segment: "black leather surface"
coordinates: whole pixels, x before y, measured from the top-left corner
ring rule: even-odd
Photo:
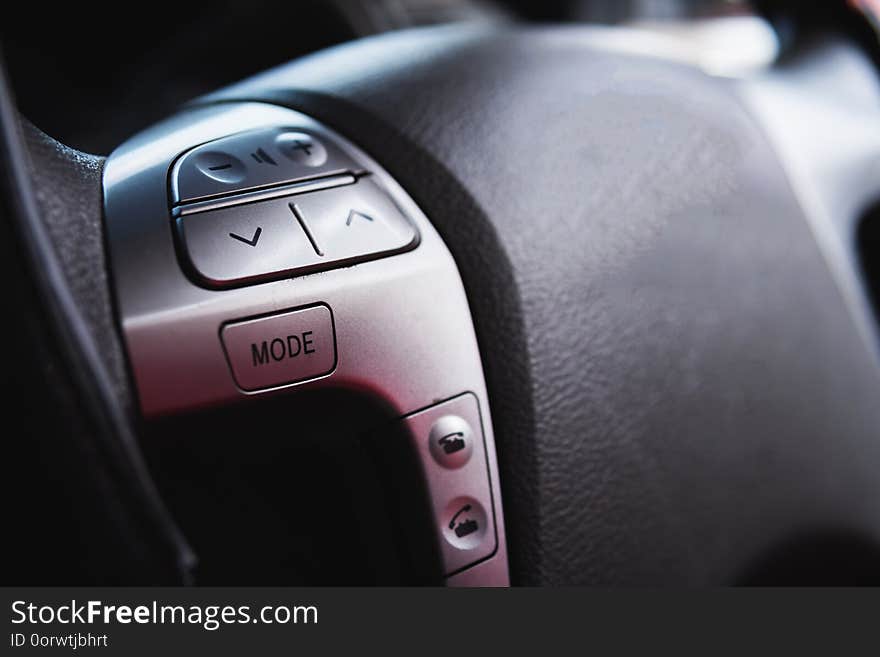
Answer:
[[[783,546],[794,545],[809,565],[801,575],[814,580],[820,567],[846,572],[849,538],[873,555],[880,535],[880,386],[874,361],[860,340],[774,153],[729,84],[682,66],[602,51],[599,33],[584,29],[461,32],[442,28],[394,35],[344,46],[285,66],[205,100],[264,99],[306,111],[344,133],[387,167],[418,202],[446,240],[462,271],[483,354],[497,435],[514,582],[530,584],[713,584],[740,581]]]
[[[44,222],[75,301],[100,349],[99,353],[112,382],[116,399],[128,414],[132,411],[133,395],[128,378],[121,339],[117,329],[110,293],[110,283],[104,247],[102,175],[104,158],[93,156],[67,147],[47,135],[28,122],[23,120],[22,127],[30,158],[28,162],[36,198]]]
[[[7,534],[3,581],[9,584],[179,584],[187,579],[192,557],[157,496],[140,457],[128,412],[132,401],[125,376],[120,339],[115,332],[103,251],[101,172],[103,160],[65,148],[27,124],[19,126],[0,67],[0,123],[3,145],[0,161],[0,216],[3,226],[1,266],[6,287],[5,358],[0,382],[5,406],[5,482],[8,487]]]

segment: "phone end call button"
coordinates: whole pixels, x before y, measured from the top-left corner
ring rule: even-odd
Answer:
[[[454,469],[464,466],[470,458],[473,451],[474,434],[470,426],[463,418],[456,415],[444,415],[435,422],[430,431],[429,438],[429,449],[436,462],[445,468]]]
[[[317,305],[263,317],[234,322],[224,325],[221,331],[221,338],[233,376],[238,386],[244,391],[256,391],[300,382],[327,375],[335,369],[337,357],[332,312],[326,305]]]

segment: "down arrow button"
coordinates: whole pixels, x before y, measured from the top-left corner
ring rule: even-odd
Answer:
[[[262,231],[262,227],[257,227],[251,239],[246,238],[231,232],[229,234],[230,237],[250,246],[255,247],[261,235]]]

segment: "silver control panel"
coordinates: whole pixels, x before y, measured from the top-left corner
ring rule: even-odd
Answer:
[[[211,287],[229,287],[342,266],[415,248],[419,236],[413,224],[373,178],[329,140],[295,129],[252,130],[204,144],[182,156],[172,170],[172,205],[185,264],[199,283]]]
[[[142,412],[146,419],[211,406],[247,402],[254,397],[296,394],[300,388],[348,388],[369,395],[397,415],[417,443],[448,586],[505,586],[510,582],[492,420],[481,361],[464,287],[451,254],[421,209],[375,160],[336,133],[303,114],[269,104],[241,103],[192,109],[136,135],[109,156],[103,173],[109,252],[122,331]]]

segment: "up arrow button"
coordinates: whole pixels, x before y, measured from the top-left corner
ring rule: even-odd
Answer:
[[[404,251],[416,245],[418,240],[416,231],[408,219],[386,193],[372,180],[365,178],[354,184],[297,195],[292,209],[307,236],[312,242],[323,263],[339,262],[341,266],[387,254]]]
[[[355,219],[360,218],[372,222],[374,221],[373,218],[361,212],[351,209],[346,220],[346,226],[350,226]]]

